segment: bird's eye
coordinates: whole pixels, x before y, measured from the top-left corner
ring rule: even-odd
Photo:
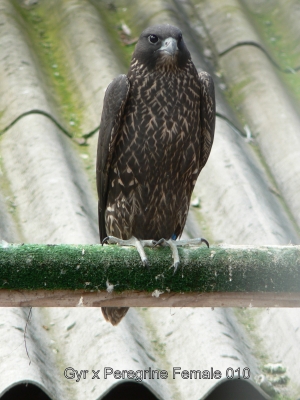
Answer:
[[[180,34],[178,38],[178,45],[181,41],[182,39],[182,34]]]
[[[158,42],[158,37],[155,35],[152,34],[148,36],[148,39],[150,43],[155,44]]]

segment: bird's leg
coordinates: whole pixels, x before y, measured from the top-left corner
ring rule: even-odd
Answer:
[[[178,267],[180,262],[179,255],[177,248],[177,242],[171,239],[170,240],[166,240],[163,238],[157,241],[153,241],[155,247],[159,245],[164,246],[168,245],[171,249],[173,261],[173,265],[170,268],[174,267],[174,273],[175,273]]]
[[[140,240],[133,236],[127,240],[120,239],[116,237],[112,236],[105,237],[102,242],[102,245],[106,243],[113,244],[117,244],[121,246],[132,246],[136,248],[139,253],[142,262],[144,266],[148,266],[148,260],[143,247],[155,247],[159,245],[164,246],[169,246],[171,249],[173,261],[173,264],[170,268],[174,267],[174,274],[179,266],[180,260],[179,255],[177,247],[189,245],[199,245],[204,242],[209,248],[209,244],[206,239],[200,238],[184,240],[172,240],[174,239],[166,240],[163,238],[157,241],[151,240]]]
[[[152,240],[140,240],[133,236],[130,239],[126,240],[120,239],[116,237],[112,236],[107,236],[109,237],[104,238],[102,242],[102,245],[106,243],[113,244],[117,244],[121,246],[132,246],[136,248],[139,253],[142,262],[144,266],[148,266],[148,260],[144,250],[144,247],[155,247],[155,242],[154,244]]]
[[[166,240],[162,238],[158,241],[153,241],[153,242],[155,246],[160,245],[168,245],[171,249],[173,261],[173,265],[170,268],[174,267],[174,273],[175,273],[178,267],[180,262],[179,255],[177,247],[189,245],[200,245],[201,243],[205,243],[209,248],[209,244],[207,240],[203,238],[199,238],[184,240],[177,240],[169,239],[171,240]]]

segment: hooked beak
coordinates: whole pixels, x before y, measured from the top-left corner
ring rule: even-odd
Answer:
[[[169,37],[163,41],[161,46],[159,50],[165,53],[167,53],[172,56],[175,55],[176,51],[178,50],[177,46],[177,42],[175,38]]]

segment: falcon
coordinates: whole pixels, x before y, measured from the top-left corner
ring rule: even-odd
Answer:
[[[199,174],[206,163],[213,143],[215,122],[215,101],[213,80],[207,72],[197,72],[179,29],[170,25],[155,25],[144,30],[138,40],[127,76],[123,75],[116,77],[108,87],[105,94],[99,134],[97,156],[97,178],[99,229],[101,242],[135,246],[139,253],[143,264],[147,266],[147,258],[144,251],[144,246],[167,245],[171,247],[175,272],[179,262],[177,245],[185,245],[189,241],[177,240],[182,234],[187,217],[192,192]],[[128,311],[127,307],[103,307],[102,312],[106,320],[116,325]],[[209,245],[204,238],[190,240],[192,244],[204,242]]]

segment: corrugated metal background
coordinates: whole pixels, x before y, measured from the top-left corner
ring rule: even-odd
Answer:
[[[300,80],[296,67],[300,65],[300,3],[296,0],[176,0],[172,1],[28,0],[0,0],[0,127],[4,128],[21,113],[35,109],[46,111],[74,134],[77,140],[71,140],[43,115],[31,114],[20,120],[0,138],[0,238],[10,242],[61,243],[98,243],[95,182],[95,162],[97,134],[88,139],[88,146],[78,146],[81,135],[95,128],[99,124],[105,88],[117,74],[126,73],[134,45],[125,45],[134,41],[145,27],[158,23],[169,23],[180,27],[197,68],[209,71],[215,79],[218,112],[234,123],[241,131],[234,129],[223,119],[217,116],[216,137],[210,158],[197,183],[194,194],[200,201],[200,207],[191,209],[185,233],[189,236],[204,236],[213,243],[250,244],[300,244],[300,120],[299,116]],[[296,399],[300,397],[300,317],[298,309],[132,309],[116,329],[104,322],[99,309],[34,308],[24,335],[29,309],[0,309],[0,395],[4,399],[101,399],[152,398],[165,399],[258,399],[277,392],[277,398]],[[116,370],[167,370],[168,379],[144,379],[141,385],[134,380],[103,379],[104,367]],[[178,375],[173,379],[173,367],[189,370],[221,370],[222,379],[183,379]],[[230,380],[225,376],[238,369],[250,372],[251,379]],[[267,363],[281,363],[287,372],[270,374],[262,368]],[[69,367],[69,378],[75,373],[75,379],[66,379],[64,371]],[[98,379],[93,377],[92,370],[100,370]],[[88,371],[79,379],[75,372]],[[273,62],[281,66],[283,73]]]

